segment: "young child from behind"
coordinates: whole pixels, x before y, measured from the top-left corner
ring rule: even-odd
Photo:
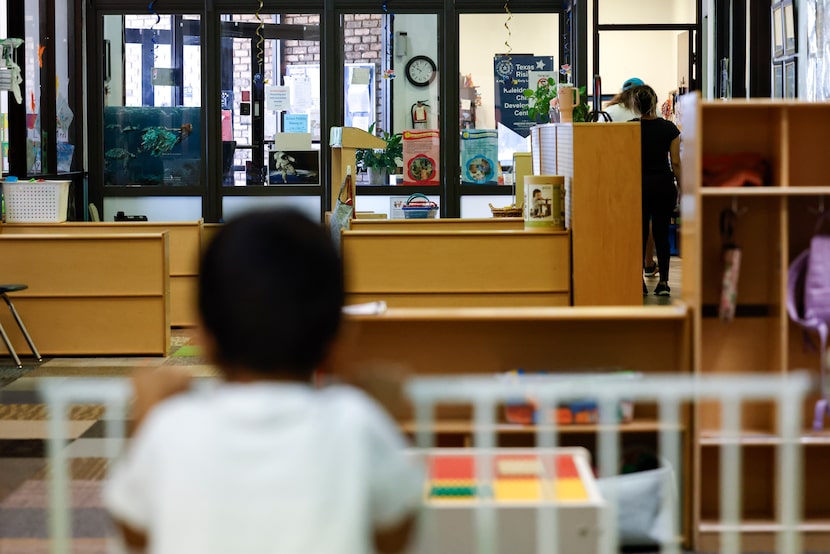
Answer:
[[[223,381],[211,390],[187,391],[189,381],[179,373],[147,372],[134,376],[136,433],[123,459],[114,467],[104,492],[105,503],[124,532],[127,543],[160,554],[198,553],[303,554],[394,552],[403,549],[422,495],[422,474],[403,453],[404,440],[384,410],[357,389],[339,385],[316,390],[311,383],[314,370],[324,364],[339,327],[344,291],[342,263],[324,229],[293,210],[254,212],[229,222],[218,234],[203,256],[200,276],[199,307],[203,325],[205,355],[221,369]]]

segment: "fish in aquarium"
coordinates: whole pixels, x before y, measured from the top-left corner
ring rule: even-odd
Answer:
[[[178,144],[188,137],[192,131],[192,124],[188,123],[178,128],[158,127],[151,127],[146,129],[141,136],[139,152],[147,152],[154,156],[160,156],[169,152]]]

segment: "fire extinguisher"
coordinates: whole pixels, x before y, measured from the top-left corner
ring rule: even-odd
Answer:
[[[411,106],[411,114],[412,128],[427,128],[428,118],[428,103],[424,100],[419,100]]]

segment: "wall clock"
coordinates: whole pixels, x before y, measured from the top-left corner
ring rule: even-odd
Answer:
[[[437,67],[434,61],[427,56],[419,55],[411,58],[407,63],[405,69],[405,74],[408,81],[413,85],[419,87],[424,87],[433,82],[437,74]]]

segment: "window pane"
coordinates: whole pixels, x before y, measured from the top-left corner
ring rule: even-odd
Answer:
[[[780,6],[773,9],[772,14],[773,48],[774,56],[781,56],[784,51],[783,26],[782,17],[782,10]]]
[[[438,17],[434,14],[344,14],[342,18],[344,71],[344,124],[366,130],[387,140],[388,148],[361,152],[358,156],[358,184],[388,184],[390,174],[397,174],[400,183],[412,185],[439,185],[440,181],[438,94],[440,83],[440,68],[438,64]]]
[[[74,103],[75,99],[71,96],[69,86],[80,66],[72,59],[73,45],[69,38],[72,33],[67,25],[74,25],[74,19],[71,10],[71,3],[65,0],[55,2],[55,42],[58,46],[55,53],[57,94],[56,103],[57,172],[70,172],[75,152],[75,133],[78,125],[74,124]]]
[[[222,101],[223,184],[227,186],[292,185],[320,185],[320,38],[318,14],[259,14],[259,20],[255,14],[229,14],[222,17],[222,60],[221,79]]]
[[[639,0],[632,2],[625,0],[599,0],[599,24],[641,24],[664,23],[684,23],[691,24],[696,22],[696,0]],[[592,2],[588,2],[590,12],[592,10]],[[589,22],[592,16],[589,12]]]
[[[679,60],[678,41],[683,31],[652,31],[630,32],[621,31],[600,33],[600,47],[602,53],[599,72],[602,77],[602,93],[613,95],[620,91],[624,82],[633,77],[640,78],[654,89],[658,97],[658,114],[661,105],[680,84],[678,66],[688,67],[688,60]],[[630,57],[629,52],[639,52],[638,56]],[[683,42],[687,44],[688,36]]]
[[[787,54],[794,54],[796,50],[795,21],[793,4],[788,4],[784,6],[784,19],[786,43],[786,47],[785,49]]]
[[[513,13],[508,23],[506,14],[461,14],[459,21],[460,114],[461,142],[461,179],[463,184],[494,184],[499,182],[498,162],[503,166],[512,165],[513,152],[530,152],[529,130],[533,123],[527,113],[528,100],[522,95],[532,79],[552,77],[557,81],[566,79],[558,72],[562,61],[557,59],[559,50],[559,16],[553,13],[517,14]]]
[[[105,86],[104,129],[104,184],[109,186],[161,185],[170,186],[197,186],[203,183],[201,102],[200,21],[198,16],[166,15],[159,19],[154,15],[104,15]]]
[[[32,174],[40,174],[46,166],[46,161],[42,159],[46,152],[45,146],[42,142],[40,119],[40,71],[38,61],[38,48],[41,42],[39,33],[40,23],[39,0],[26,0],[25,7],[25,44],[20,48],[25,49],[25,53],[18,51],[19,59],[26,57],[22,69],[25,73],[25,88],[23,99],[26,109],[27,137],[27,173]]]
[[[9,137],[8,114],[9,98],[13,96],[11,92],[0,94],[0,158],[2,165],[1,167],[4,174],[9,172],[8,145]],[[7,0],[0,0],[0,13],[5,14],[0,17],[0,36],[8,38],[6,17],[7,9]],[[23,51],[20,46],[15,49],[15,56],[18,60],[19,65]],[[12,80],[9,73],[4,79]]]

